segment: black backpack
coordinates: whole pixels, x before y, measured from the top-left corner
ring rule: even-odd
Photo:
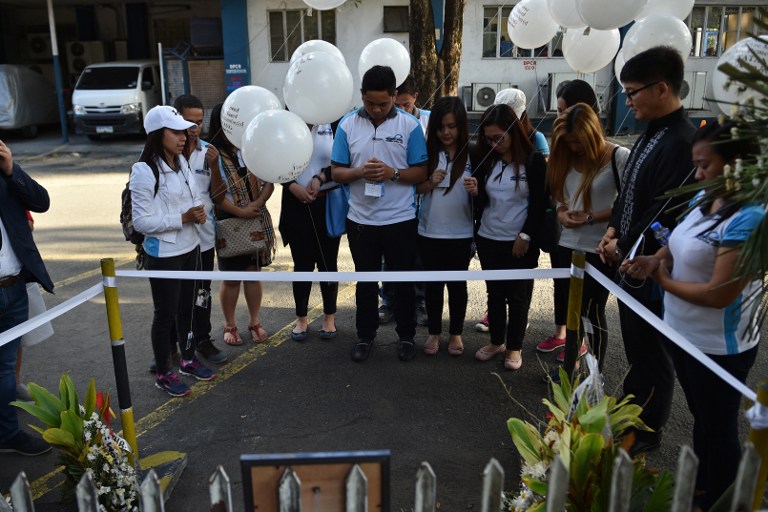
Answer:
[[[120,221],[125,239],[136,246],[137,256],[137,269],[143,268],[143,251],[142,246],[145,236],[134,229],[132,217],[132,196],[130,188],[130,180],[126,185],[121,195],[121,204]],[[155,182],[154,193],[157,194],[159,186],[159,170],[154,162],[148,163],[155,177]]]

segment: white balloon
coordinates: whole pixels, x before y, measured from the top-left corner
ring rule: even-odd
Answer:
[[[626,61],[624,55],[623,50],[619,50],[615,58],[614,63],[614,71],[616,80],[620,81],[621,70],[622,70]]]
[[[561,26],[567,28],[576,28],[585,27],[586,25],[582,20],[578,13],[575,0],[548,0],[548,6],[551,17]]]
[[[576,6],[580,16],[584,23],[589,26],[601,30],[607,30],[615,28],[620,28],[634,20],[647,3],[647,0],[576,0]]]
[[[270,110],[261,113],[248,124],[242,139],[242,153],[245,164],[254,175],[267,182],[280,183],[291,181],[300,175],[309,163],[313,150],[312,136],[305,122],[294,113],[283,110]]]
[[[221,119],[222,129],[228,140],[234,145],[239,148],[246,128],[251,120],[264,111],[283,109],[280,101],[274,93],[262,87],[249,85],[238,88],[229,95],[224,102],[221,112]]]
[[[381,38],[373,41],[364,48],[360,56],[358,64],[358,69],[361,80],[366,71],[377,65],[386,66],[390,67],[394,72],[398,87],[405,80],[410,72],[411,63],[408,51],[402,44],[394,39],[388,38]]]
[[[646,5],[637,16],[636,20],[655,14],[660,15],[670,15],[682,20],[685,20],[691,12],[696,0],[648,0]]]
[[[760,37],[763,42],[750,38],[739,41],[721,55],[717,63],[712,82],[714,98],[722,113],[730,115],[732,104],[742,103],[752,97],[757,105],[767,97],[753,90],[739,91],[740,83],[734,82],[729,85],[729,77],[717,68],[724,64],[729,64],[740,70],[747,71],[739,62],[739,58],[756,67],[763,76],[768,75],[768,69],[759,62],[752,53],[753,50],[761,59],[768,59],[768,34]]]
[[[651,15],[636,22],[629,30],[625,36],[623,47],[624,56],[627,61],[636,55],[651,48],[659,46],[670,46],[677,50],[684,61],[688,58],[692,47],[692,39],[690,31],[685,23],[680,19],[667,15]]]
[[[303,55],[315,52],[322,52],[334,55],[344,62],[346,61],[341,51],[335,45],[323,40],[308,40],[298,47],[291,56],[290,63],[291,64]]]
[[[620,42],[620,36],[619,29],[604,31],[591,28],[587,30],[579,29],[568,29],[564,36],[562,45],[564,58],[573,70],[583,73],[590,73],[601,69],[610,63],[619,50]]]
[[[288,109],[296,114],[309,124],[326,124],[337,120],[349,111],[354,91],[352,75],[343,61],[328,53],[315,52],[302,56],[291,65],[284,81],[283,92],[284,100]]]
[[[336,8],[344,4],[346,0],[304,0],[305,4],[315,9],[322,10],[327,10]]]
[[[513,9],[508,19],[508,30],[511,41],[520,48],[533,49],[547,44],[559,31],[559,24],[551,17],[546,0],[521,0]]]

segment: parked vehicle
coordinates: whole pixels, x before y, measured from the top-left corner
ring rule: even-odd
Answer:
[[[116,61],[89,65],[84,69],[75,86],[72,102],[73,118],[76,133],[88,135],[93,140],[105,135],[136,133],[143,133],[143,117],[153,107],[162,103],[159,65],[157,61],[140,61]]]
[[[37,136],[39,126],[49,124],[56,123],[58,119],[55,87],[47,78],[25,66],[2,64],[0,68],[0,129],[7,130],[21,130],[24,136],[32,138]]]

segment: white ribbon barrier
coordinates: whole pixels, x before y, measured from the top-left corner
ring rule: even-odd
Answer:
[[[648,323],[682,349],[701,363],[749,400],[753,402],[757,400],[756,393],[726,371],[679,333],[645,307],[637,300],[591,265],[587,263],[586,267],[587,273]]]
[[[0,347],[16,339],[33,330],[41,325],[54,319],[68,312],[99,294],[102,293],[103,287],[102,283],[99,283],[86,290],[66,301],[50,309],[44,313],[34,317],[6,331],[0,333]]]
[[[418,282],[483,280],[487,281],[510,280],[568,278],[570,271],[564,267],[554,269],[525,269],[503,270],[461,271],[404,271],[350,272],[263,272],[196,271],[157,271],[143,270],[139,271],[121,270],[116,271],[117,277],[201,280],[222,281],[299,282]]]

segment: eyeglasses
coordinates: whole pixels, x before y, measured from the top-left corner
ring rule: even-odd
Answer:
[[[625,90],[624,92],[627,98],[631,101],[634,99],[635,95],[642,91],[660,83],[661,83],[661,81],[658,81],[651,83],[644,86],[635,90]]]
[[[506,134],[501,134],[503,135],[492,136],[494,137],[489,136],[485,136],[485,140],[491,145],[497,145],[503,142],[506,138]]]

